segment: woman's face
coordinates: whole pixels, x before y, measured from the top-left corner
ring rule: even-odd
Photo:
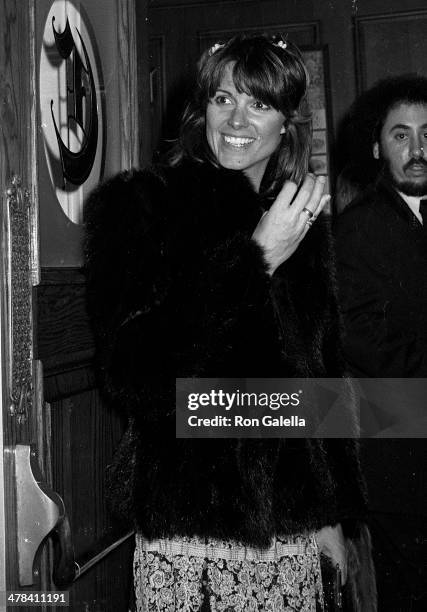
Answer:
[[[280,144],[281,136],[285,131],[284,123],[285,119],[284,114],[248,95],[237,91],[232,78],[232,62],[226,66],[220,85],[213,98],[209,101],[206,112],[206,135],[208,143],[219,164],[225,168],[243,170],[250,180],[257,192],[269,159]]]

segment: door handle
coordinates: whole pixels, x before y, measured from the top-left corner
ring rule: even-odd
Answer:
[[[35,449],[29,445],[17,444],[14,449],[16,489],[17,527],[17,539],[19,578],[19,585],[24,586],[33,585],[37,580],[33,570],[34,561],[41,543],[55,528],[60,530],[66,528],[61,526],[67,523],[64,503],[61,497],[49,488],[44,481],[38,465]]]
[[[136,534],[133,529],[111,541],[105,542],[105,540],[97,543],[96,548],[77,561],[75,559],[71,535],[70,526],[67,517],[62,521],[60,521],[54,530],[55,536],[55,550],[53,580],[57,587],[64,590],[70,587],[72,583],[97,564],[122,544]]]
[[[65,589],[71,585],[78,575],[78,566],[75,561],[74,553],[74,549],[72,541],[71,529],[68,517],[66,513],[57,523],[53,531],[54,547],[54,564],[52,577],[56,587],[60,589]]]
[[[102,545],[80,563],[76,562],[70,524],[62,498],[44,483],[38,464],[35,450],[28,445],[16,445],[14,451],[16,480],[19,582],[21,586],[31,586],[37,581],[33,569],[34,561],[40,545],[47,536],[51,534],[54,545],[54,565],[52,577],[56,587],[60,589],[66,589],[83,574],[134,535],[134,530],[129,531],[113,541],[98,543]]]

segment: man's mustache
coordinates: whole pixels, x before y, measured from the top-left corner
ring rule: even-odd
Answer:
[[[403,170],[405,171],[414,166],[424,166],[427,170],[427,161],[423,158],[419,158],[417,159],[413,158],[410,160],[404,165]]]

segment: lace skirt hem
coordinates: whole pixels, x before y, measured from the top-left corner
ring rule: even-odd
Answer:
[[[276,538],[270,548],[263,550],[245,546],[238,542],[222,542],[217,540],[185,537],[147,541],[137,533],[134,563],[135,598],[137,612],[160,612],[233,611],[239,612],[264,610],[274,612],[319,612],[323,610],[323,593],[321,579],[319,554],[314,534],[302,535],[289,538]]]

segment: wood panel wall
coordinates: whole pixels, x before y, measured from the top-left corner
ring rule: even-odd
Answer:
[[[83,563],[124,532],[125,527],[112,519],[107,507],[105,491],[105,474],[124,429],[125,424],[116,413],[106,407],[96,387],[96,379],[93,366],[94,342],[86,307],[84,274],[78,269],[42,268],[41,282],[35,289],[37,346],[35,357],[43,364],[45,429],[48,438],[46,464],[50,465],[49,484],[63,499],[69,516],[76,559]],[[70,591],[71,608],[77,611],[112,612],[126,611],[132,589],[132,557],[133,541],[128,541],[75,582]]]
[[[427,27],[427,9],[421,9],[412,11],[384,12],[372,15],[357,15],[355,19],[356,75],[359,91],[366,89],[382,78],[407,73],[421,73],[427,76],[427,39],[425,35]]]

